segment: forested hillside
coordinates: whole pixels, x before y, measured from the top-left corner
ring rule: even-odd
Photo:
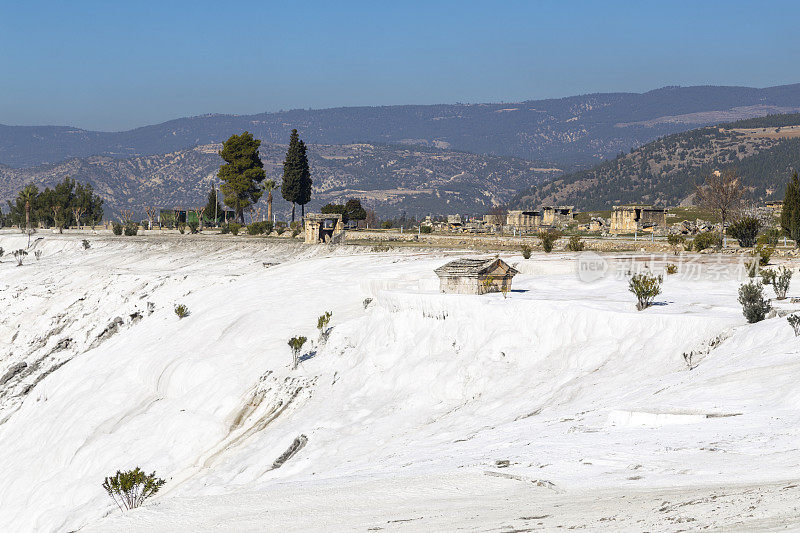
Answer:
[[[395,216],[405,211],[410,215],[423,215],[431,213],[482,213],[496,205],[508,202],[516,191],[527,188],[558,173],[559,169],[519,159],[420,147],[356,144],[352,145],[308,145],[314,192],[308,209],[317,209],[326,202],[358,198],[384,216]],[[143,216],[145,206],[169,207],[205,204],[205,198],[223,161],[217,153],[221,145],[206,145],[165,154],[120,159],[106,156],[73,159],[60,163],[22,169],[0,166],[0,206],[7,211],[6,203],[28,182],[41,187],[54,184],[67,177],[90,183],[105,202],[106,216],[110,216],[122,209],[131,209]],[[286,145],[261,144],[260,153],[268,177],[280,182]],[[275,204],[276,212],[282,216],[290,208],[277,192]]]
[[[615,204],[626,203],[646,203],[667,206],[690,202],[695,184],[701,183],[714,170],[735,169],[748,191],[748,197],[755,200],[781,199],[789,176],[800,167],[800,114],[783,117],[771,117],[751,122],[739,122],[718,127],[709,127],[667,136],[587,170],[565,175],[517,195],[511,203],[512,207],[531,207],[551,203],[573,204],[583,210],[606,209]],[[762,131],[768,123],[770,130]]]
[[[766,116],[740,120],[733,122],[720,125],[725,129],[750,128],[771,128],[788,126],[792,126],[800,124],[800,113],[791,113],[787,114],[771,114]]]

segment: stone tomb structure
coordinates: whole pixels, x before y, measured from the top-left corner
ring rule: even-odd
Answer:
[[[478,295],[490,292],[510,291],[512,278],[519,272],[500,258],[484,259],[461,258],[450,262],[434,270],[440,280],[440,292],[447,293],[474,294]]]

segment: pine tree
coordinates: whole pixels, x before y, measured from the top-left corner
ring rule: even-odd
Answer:
[[[795,234],[793,233],[792,226],[793,213],[797,210],[800,214],[800,180],[796,171],[788,183],[782,208],[780,224],[783,230],[790,234],[791,238],[795,239]]]
[[[227,162],[220,167],[218,175],[223,182],[220,189],[224,196],[224,203],[235,211],[237,217],[244,224],[244,211],[259,200],[262,194],[260,184],[266,177],[258,151],[261,141],[253,138],[252,134],[246,131],[240,135],[233,135],[223,144],[223,148],[218,154]]]
[[[346,202],[345,207],[347,214],[348,219],[358,221],[366,219],[367,214],[361,203],[359,199],[351,199]]]
[[[292,203],[292,223],[295,219],[295,208],[297,204],[303,206],[310,200],[311,190],[311,180],[305,145],[299,138],[298,130],[292,129],[289,145],[283,165],[283,181],[281,187],[282,198]]]

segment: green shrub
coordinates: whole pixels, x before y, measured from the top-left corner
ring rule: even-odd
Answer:
[[[719,233],[715,232],[704,232],[696,235],[693,241],[694,250],[698,252],[711,247],[720,247],[722,243]]]
[[[85,250],[86,250],[90,249],[91,245],[89,241],[87,239],[83,239],[82,241],[82,245]],[[2,252],[0,252],[0,256],[2,256]]]
[[[583,251],[585,247],[584,241],[577,235],[572,235],[570,238],[567,246],[569,250],[574,252]]]
[[[187,306],[183,304],[179,304],[175,305],[174,310],[175,314],[181,319],[189,316],[190,312]]]
[[[295,336],[288,341],[288,345],[289,345],[292,351],[293,355],[293,368],[297,368],[299,361],[300,352],[303,346],[307,340],[307,338],[303,336]]]
[[[229,232],[235,236],[238,235],[241,228],[241,224],[232,222],[228,224]]]
[[[755,248],[755,254],[757,254],[759,258],[759,266],[767,266],[771,258],[772,253],[774,252],[774,248],[770,246],[764,245],[760,245]]]
[[[122,235],[123,231],[123,226],[121,223],[117,222],[112,222],[112,230],[113,234],[118,236]]]
[[[189,227],[191,235],[192,234],[198,234],[199,222],[200,221],[194,220],[191,221],[187,223],[187,225]]]
[[[115,475],[110,477],[106,477],[102,485],[106,492],[111,497],[121,510],[126,509],[128,510],[139,507],[144,501],[158,492],[165,482],[163,479],[157,478],[154,472],[149,475],[147,475],[138,467],[133,470],[123,472],[117,471]]]
[[[261,222],[263,234],[268,235],[272,233],[273,229],[273,222],[271,221],[265,221]]]
[[[770,228],[757,238],[757,243],[760,244],[772,246],[777,246],[780,238],[781,234],[780,230],[776,228]]]
[[[747,216],[740,219],[728,227],[727,233],[738,241],[739,245],[744,248],[749,248],[755,246],[757,237],[762,225],[760,220],[755,217]]]
[[[228,234],[230,233],[230,229],[228,224],[222,224],[220,227],[220,234]]]
[[[17,262],[17,266],[22,266],[24,258],[28,255],[28,252],[23,249],[19,249],[13,252],[13,254]]]
[[[539,237],[542,242],[543,250],[547,253],[551,252],[554,244],[561,235],[559,231],[554,229],[548,229],[550,230],[543,231],[539,233]]]
[[[431,234],[433,231],[433,227],[428,225],[421,225],[420,228],[420,233],[425,234]]]
[[[761,269],[760,273],[762,280],[763,285],[771,285],[775,280],[776,276],[776,272],[771,269]]]
[[[532,251],[531,247],[527,245],[523,245],[521,248],[521,252],[524,259],[530,259],[532,252]]]
[[[387,220],[381,223],[381,228],[384,229],[391,229],[393,225],[391,221]]]
[[[666,267],[666,272],[668,275],[672,275],[677,273],[678,269],[677,265],[671,264],[667,264]]]
[[[755,281],[750,281],[749,283],[741,285],[738,292],[738,300],[743,308],[743,314],[749,323],[753,323],[758,322],[764,319],[771,308],[769,302],[764,299],[762,283]]]
[[[138,223],[134,222],[130,222],[124,225],[124,235],[127,236],[133,236],[137,235],[139,228],[139,227]]]
[[[786,294],[789,288],[792,275],[792,270],[782,266],[776,274],[772,284],[777,299],[782,300],[786,298]]]
[[[792,327],[796,336],[800,335],[800,316],[792,314],[787,316],[787,320]]]
[[[246,230],[247,230],[247,234],[253,236],[258,235],[263,233],[263,227],[260,222],[252,222],[251,224],[247,225]]]
[[[178,222],[177,227],[178,230],[180,234],[184,234],[185,232],[186,227],[186,223],[181,221],[182,222]]]
[[[637,298],[637,310],[641,311],[652,305],[655,297],[661,293],[661,285],[663,281],[662,275],[657,276],[647,273],[634,274],[629,282],[629,289]]]
[[[328,328],[332,316],[332,312],[328,311],[322,315],[318,317],[317,328],[319,332],[319,338],[320,342],[326,342],[330,331]]]
[[[275,227],[275,231],[279,236],[283,234],[286,230],[286,223],[284,222],[278,222]]]
[[[671,234],[667,236],[667,241],[669,245],[674,246],[685,243],[686,239],[684,235],[680,234]]]
[[[750,261],[745,261],[744,265],[749,278],[754,278],[759,272],[759,265],[758,260],[754,259]]]
[[[296,227],[294,227],[293,229],[292,227],[292,231],[291,235],[293,239],[294,238],[297,237],[300,233],[301,232],[300,228]]]

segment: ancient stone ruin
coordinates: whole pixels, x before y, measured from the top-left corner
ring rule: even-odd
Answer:
[[[646,231],[653,231],[657,228],[666,228],[666,209],[649,205],[622,205],[613,207],[613,211],[611,216],[610,233],[615,234],[632,233]]]
[[[306,244],[327,243],[338,243],[343,241],[345,232],[341,214],[313,214],[306,214],[304,222],[304,241]]]
[[[476,259],[462,258],[450,262],[434,270],[440,280],[440,292],[448,293],[474,294],[478,295],[490,292],[510,292],[512,277],[519,272],[500,258],[484,259]]]

